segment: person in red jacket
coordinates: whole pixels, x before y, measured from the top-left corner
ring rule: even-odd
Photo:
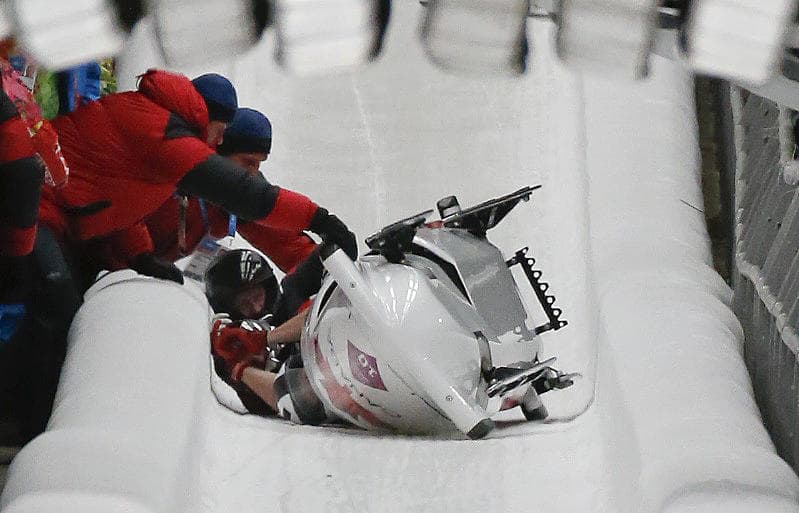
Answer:
[[[235,90],[230,82],[217,74],[202,75],[193,82],[184,76],[163,71],[150,70],[141,77],[137,91],[112,94],[80,107],[73,112],[53,120],[65,156],[71,167],[70,179],[66,186],[58,190],[46,189],[41,197],[40,222],[50,227],[60,239],[84,252],[93,253],[93,242],[102,239],[133,256],[127,264],[143,273],[178,280],[178,273],[148,257],[152,249],[149,236],[141,220],[173,193],[177,181],[193,168],[204,163],[215,153],[211,147],[221,140],[224,129],[235,113],[237,102]]]
[[[31,346],[24,338],[26,334],[25,326],[29,317],[29,305],[33,291],[33,271],[31,258],[37,231],[37,209],[44,171],[36,157],[30,135],[13,102],[0,87],[0,412],[0,419],[8,423],[10,416],[21,418],[20,424],[27,424],[31,411],[17,399],[21,391],[34,401],[39,402],[31,387],[20,387],[23,377],[18,369],[30,362]],[[31,437],[23,435],[19,439],[4,433],[0,444],[20,443]],[[47,370],[36,361],[31,365],[33,372],[46,376]],[[32,431],[23,426],[22,431]]]
[[[43,182],[49,188],[61,186],[68,176],[68,167],[61,157],[55,133],[42,115],[27,85],[5,58],[0,58],[0,210],[0,419],[12,428],[1,435],[0,443],[22,444],[42,431],[48,419],[66,348],[66,335],[72,318],[80,303],[80,298],[72,289],[61,249],[48,229],[37,225],[38,208]]]
[[[43,168],[36,156],[36,152],[26,126],[9,96],[0,88],[0,285],[0,303],[5,304],[21,303],[24,299],[25,291],[28,287],[24,282],[27,274],[26,269],[27,256],[33,251],[37,228],[37,211],[44,174]],[[0,340],[5,336],[0,329]]]
[[[153,254],[154,245],[143,219],[157,210],[178,190],[207,200],[244,219],[261,219],[274,228],[292,231],[308,229],[347,248],[354,258],[357,250],[354,236],[340,220],[301,195],[257,179],[232,161],[217,154],[213,148],[221,139],[222,130],[235,114],[237,103],[235,90],[228,80],[216,74],[203,75],[192,81],[182,75],[156,70],[150,70],[141,77],[137,91],[111,94],[54,120],[65,156],[71,167],[70,182],[60,190],[48,190],[41,198],[40,221],[52,227],[66,240],[71,240],[110,269],[129,267],[142,274],[183,283],[182,273],[174,264],[160,260]],[[122,256],[124,263],[109,256]]]
[[[198,198],[176,195],[167,200],[156,212],[144,220],[154,243],[154,254],[158,257],[173,261],[194,251],[205,236],[209,235],[215,239],[221,239],[235,229],[251,244],[269,257],[284,273],[288,273],[309,256],[317,245],[301,230],[294,231],[277,229],[269,225],[266,219],[239,222],[235,217],[217,206]],[[222,144],[216,149],[218,153],[228,158],[246,170],[257,179],[261,176],[259,169],[261,163],[266,161],[271,151],[272,139],[272,127],[268,118],[258,111],[247,108],[239,108],[232,122],[225,131]]]

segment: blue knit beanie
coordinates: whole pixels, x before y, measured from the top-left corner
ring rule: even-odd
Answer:
[[[256,110],[248,108],[239,108],[230,124],[225,131],[222,144],[217,147],[217,152],[222,155],[228,155],[236,153],[270,153],[272,140],[272,127],[268,118]]]
[[[235,89],[231,82],[226,78],[220,75],[214,73],[210,73],[199,76],[192,81],[194,87],[204,99],[208,109],[210,121],[222,121],[228,123],[232,120],[238,107],[237,97]]]

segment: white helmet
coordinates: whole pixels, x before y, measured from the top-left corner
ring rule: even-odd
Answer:
[[[323,247],[322,257],[328,273],[314,302],[300,344],[305,369],[315,391],[329,411],[361,428],[416,433],[451,432],[456,428],[474,439],[484,436],[495,426],[489,417],[512,399],[530,406],[528,418],[541,418],[543,409],[538,393],[571,385],[571,375],[562,375],[548,366],[552,361],[537,362],[538,333],[566,326],[542,282],[522,249],[515,258],[506,262],[499,250],[485,238],[486,231],[496,225],[521,199],[528,199],[533,189],[529,187],[461,212],[453,196],[439,202],[442,221],[424,224],[429,211],[392,224],[366,240],[372,252],[354,263],[334,247]],[[509,266],[519,263],[524,267],[550,321],[540,327],[528,327],[528,317]]]

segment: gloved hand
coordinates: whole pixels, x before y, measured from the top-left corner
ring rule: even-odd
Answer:
[[[319,235],[326,242],[335,244],[345,251],[346,254],[354,261],[357,257],[357,241],[354,233],[350,231],[346,225],[336,216],[328,212],[325,208],[319,207],[312,218],[308,228],[311,231]]]
[[[237,381],[241,379],[241,374],[246,367],[258,357],[263,355],[266,349],[267,339],[267,331],[247,329],[248,325],[234,326],[222,320],[216,320],[212,328],[211,339],[213,353],[224,360],[230,372],[232,378]]]
[[[174,264],[162,260],[149,253],[142,253],[133,258],[129,263],[129,267],[140,274],[153,277],[172,281],[180,284],[184,283],[183,273]]]

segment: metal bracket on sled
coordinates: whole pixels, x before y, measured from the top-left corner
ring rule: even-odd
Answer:
[[[547,331],[560,329],[566,326],[569,322],[559,319],[562,313],[561,309],[553,306],[555,302],[555,296],[546,294],[550,284],[541,281],[542,271],[532,269],[536,259],[527,256],[528,246],[517,251],[514,257],[507,261],[506,264],[509,268],[515,265],[520,265],[528,279],[548,319],[547,323],[537,326],[534,331],[537,335]]]
[[[537,362],[529,368],[522,369],[503,367],[491,369],[493,375],[489,381],[489,385],[486,389],[487,397],[493,397],[497,395],[503,395],[509,391],[518,387],[537,378],[544,372],[555,362],[556,358],[552,357],[542,362]]]

